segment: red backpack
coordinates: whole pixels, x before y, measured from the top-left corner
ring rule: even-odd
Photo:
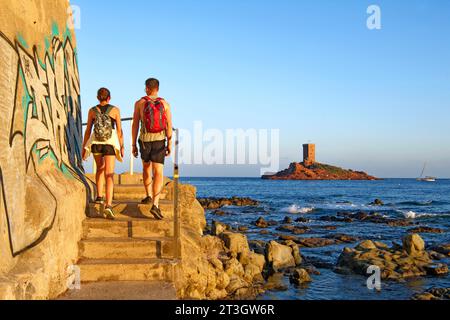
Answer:
[[[165,107],[163,103],[164,99],[158,98],[154,100],[147,96],[143,98],[146,102],[144,109],[144,123],[147,133],[159,133],[167,129],[167,117]]]

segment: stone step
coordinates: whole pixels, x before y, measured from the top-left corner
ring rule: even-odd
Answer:
[[[165,259],[139,259],[133,260],[129,259],[123,260],[118,259],[114,260],[101,260],[90,259],[86,260],[81,260],[78,265],[82,282],[115,281],[174,281],[176,264],[174,261]]]
[[[113,199],[116,201],[135,200],[135,201],[144,199],[146,196],[145,191],[140,193],[132,193],[126,192],[120,193],[116,191],[115,190]],[[166,193],[162,193],[160,197],[160,201],[161,200],[169,199],[168,194]]]
[[[149,219],[154,220],[153,216],[150,212],[152,205],[143,205],[138,201],[134,201],[131,200],[127,201],[118,201],[113,205],[113,210],[118,220],[127,220],[136,218],[139,219]],[[166,200],[160,200],[160,208],[164,217],[169,218],[173,218],[173,202]],[[95,218],[102,217],[103,207],[102,205],[90,204],[89,209],[89,218]]]
[[[174,228],[173,221],[167,219],[162,221],[146,219],[139,219],[127,218],[127,220],[120,220],[90,219],[86,219],[83,224],[84,233],[83,234],[83,239],[108,238],[147,238],[168,237],[172,237],[174,234]]]
[[[125,238],[112,239],[98,238],[96,239],[91,239],[80,241],[80,255],[81,259],[157,259],[173,257],[173,238],[163,238],[131,239]]]
[[[107,282],[82,283],[80,290],[70,290],[57,299],[64,301],[96,301],[100,300],[105,301],[133,301],[137,300],[144,301],[167,300],[176,300],[177,298],[176,289],[173,283],[157,281],[111,281]]]

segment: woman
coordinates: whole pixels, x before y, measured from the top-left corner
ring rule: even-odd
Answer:
[[[124,155],[124,150],[123,135],[120,111],[119,108],[110,105],[111,95],[109,90],[105,88],[98,89],[97,97],[100,104],[94,107],[89,111],[87,127],[83,144],[83,159],[85,160],[93,153],[97,168],[96,178],[97,192],[96,204],[105,204],[104,217],[110,219],[115,219],[112,206],[114,187],[114,179],[115,163],[116,159],[122,162]],[[106,200],[104,194],[105,179],[106,181]],[[94,134],[91,133],[94,127]]]

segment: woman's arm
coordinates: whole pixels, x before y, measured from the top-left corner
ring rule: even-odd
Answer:
[[[121,150],[121,154],[123,158],[124,156],[124,141],[122,123],[120,109],[118,108],[116,108],[115,117],[117,128],[117,132],[120,144]]]
[[[82,157],[84,160],[86,152],[85,148],[91,136],[92,129],[93,125],[93,112],[91,109],[88,114],[88,120],[84,138],[82,148]]]

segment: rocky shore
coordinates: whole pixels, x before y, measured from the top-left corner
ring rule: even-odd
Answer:
[[[273,175],[266,175],[262,176],[262,179],[269,180],[379,180],[375,177],[371,176],[364,172],[348,170],[333,166],[324,164],[316,163],[310,166],[307,166],[303,163],[292,163],[289,168]]]
[[[229,225],[213,219],[211,225],[205,226],[208,242],[219,242],[215,252],[222,252],[220,260],[224,270],[228,270],[235,280],[234,285],[226,289],[227,297],[240,298],[254,297],[266,290],[275,291],[288,291],[286,281],[296,286],[305,287],[321,274],[318,269],[326,269],[339,274],[367,276],[367,271],[370,266],[380,267],[382,279],[389,281],[403,281],[407,279],[425,277],[439,277],[447,275],[449,271],[446,262],[450,256],[450,244],[444,244],[428,246],[419,234],[446,234],[446,230],[422,225],[414,220],[405,218],[389,218],[377,212],[340,212],[333,216],[323,216],[315,219],[319,222],[335,222],[336,224],[325,225],[312,223],[307,214],[292,214],[280,219],[271,220],[258,210],[260,203],[252,199],[235,197],[230,199],[201,199],[202,206],[216,217],[232,215],[219,209],[225,206],[243,206],[245,211],[255,215],[255,220],[251,222]],[[391,244],[341,233],[337,230],[345,225],[354,223],[379,224],[403,230],[404,238],[398,239],[400,243],[392,242]],[[316,255],[304,257],[301,252],[308,249],[308,255],[313,250],[327,247],[334,250],[340,248],[336,259],[333,263]],[[435,289],[413,298],[444,299],[449,292],[434,288]],[[246,234],[257,235],[258,233],[273,240],[247,240]],[[378,199],[369,206],[380,207],[385,204]],[[237,284],[242,287],[235,291]],[[228,264],[234,267],[227,268]]]

